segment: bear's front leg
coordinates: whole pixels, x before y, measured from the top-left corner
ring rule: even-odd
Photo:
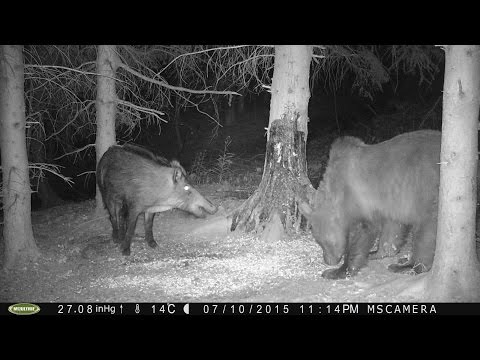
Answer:
[[[349,266],[345,263],[339,268],[333,269],[329,269],[325,270],[322,274],[322,277],[328,279],[334,279],[332,280],[339,279],[345,279],[347,276],[347,266]]]
[[[374,239],[373,233],[375,228],[372,223],[365,221],[360,221],[352,226],[349,236],[348,243],[344,258],[344,264],[340,267],[336,269],[330,269],[326,270],[322,273],[322,277],[329,279],[343,279],[354,276],[358,273],[360,269],[366,265],[368,260],[368,255]]]

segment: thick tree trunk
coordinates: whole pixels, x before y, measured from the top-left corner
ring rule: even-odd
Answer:
[[[480,46],[459,46],[454,45],[446,48],[443,112],[439,204],[436,251],[430,278],[427,285],[427,294],[429,298],[438,301],[465,300],[480,300],[480,267],[476,254],[475,228],[478,145],[477,133],[480,98]]]
[[[289,46],[283,45],[275,47],[275,59],[274,72],[271,90],[272,94],[271,102],[266,154],[263,176],[259,187],[251,197],[238,209],[232,215],[232,221],[231,230],[240,229],[248,231],[264,231],[262,235],[270,240],[274,240],[282,237],[284,231],[300,225],[301,216],[297,208],[297,197],[309,197],[308,190],[314,190],[307,177],[306,156],[306,150],[308,111],[308,102],[310,97],[309,82],[310,63],[312,55],[312,46]]]
[[[480,96],[480,46],[450,45],[446,49],[445,73],[443,103],[442,142],[440,160],[440,181],[437,235],[435,256],[431,271],[426,275],[414,280],[402,294],[407,295],[414,295],[428,301],[480,301],[480,267],[476,253],[475,227],[478,144],[477,134]]]
[[[28,161],[26,143],[26,126],[24,92],[24,70],[22,46],[1,45],[0,62],[0,140],[2,159],[3,191],[3,200],[4,220],[3,235],[5,243],[4,268],[8,269],[14,267],[17,262],[36,258],[40,254],[33,236],[31,220],[31,190],[29,180]]]
[[[115,125],[116,111],[116,101],[117,99],[115,87],[115,76],[119,61],[115,46],[105,45],[98,46],[97,65],[97,71],[98,75],[97,80],[96,116],[97,120],[96,147],[96,160],[97,164],[106,150],[116,143]],[[96,214],[103,214],[104,207],[100,192],[97,185],[96,192]]]

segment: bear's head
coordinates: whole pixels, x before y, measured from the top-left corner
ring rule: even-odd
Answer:
[[[325,196],[320,199],[318,197],[313,208],[306,201],[299,201],[299,211],[305,216],[312,226],[312,234],[317,243],[321,246],[325,263],[329,265],[335,265],[339,263],[345,252],[347,244],[346,227],[344,223],[345,219],[341,216],[339,207],[336,205],[336,201]]]

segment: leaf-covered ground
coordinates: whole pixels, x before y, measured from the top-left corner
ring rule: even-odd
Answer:
[[[242,200],[226,196],[226,192],[218,192],[214,185],[198,187],[201,192],[221,207],[219,213],[205,220],[199,219],[180,211],[173,211],[157,214],[154,224],[154,235],[159,246],[152,250],[144,241],[143,221],[139,219],[130,257],[124,257],[110,238],[111,226],[107,217],[95,218],[94,201],[66,204],[33,213],[34,234],[42,255],[37,261],[17,270],[0,273],[0,302],[295,302],[386,302],[409,301],[414,299],[397,297],[394,287],[381,285],[409,275],[388,273],[387,266],[398,258],[389,258],[372,261],[354,278],[343,280],[325,280],[320,275],[327,267],[322,260],[322,251],[309,233],[301,233],[279,241],[263,241],[254,234],[230,233],[222,224],[222,216],[239,204]],[[399,256],[405,255],[406,248]]]

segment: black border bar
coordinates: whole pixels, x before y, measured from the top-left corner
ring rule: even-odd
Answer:
[[[429,317],[443,315],[475,315],[480,316],[480,303],[220,303],[86,303],[73,302],[69,303],[27,303],[0,303],[0,315],[15,316],[32,316],[53,315],[61,317],[82,316],[178,316],[285,316],[293,315],[302,316],[348,316],[375,315],[390,316],[409,315]]]

